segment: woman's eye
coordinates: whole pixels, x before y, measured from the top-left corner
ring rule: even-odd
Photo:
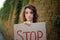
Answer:
[[[33,12],[30,12],[30,14],[33,14]]]
[[[33,14],[33,12],[27,13],[29,12],[25,12],[25,14]]]
[[[28,12],[25,12],[25,14],[28,14]]]

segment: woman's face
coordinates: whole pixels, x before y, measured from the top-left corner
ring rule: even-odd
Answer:
[[[31,9],[27,8],[25,10],[25,17],[27,21],[33,21],[33,11]]]

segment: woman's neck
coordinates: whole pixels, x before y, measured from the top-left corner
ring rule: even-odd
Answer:
[[[28,22],[32,23],[34,21],[25,21]]]

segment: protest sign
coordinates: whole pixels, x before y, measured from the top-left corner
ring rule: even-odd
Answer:
[[[38,23],[32,23],[30,24],[32,25],[28,26],[25,24],[24,23],[20,24],[15,24],[14,27],[14,40],[46,40],[46,29],[45,22],[42,22]]]

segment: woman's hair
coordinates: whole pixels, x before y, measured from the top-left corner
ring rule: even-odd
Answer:
[[[22,22],[26,21],[25,14],[25,9],[28,8],[32,10],[33,12],[33,23],[37,22],[37,12],[36,8],[32,5],[29,4],[25,6],[22,10],[20,16],[20,22]]]

